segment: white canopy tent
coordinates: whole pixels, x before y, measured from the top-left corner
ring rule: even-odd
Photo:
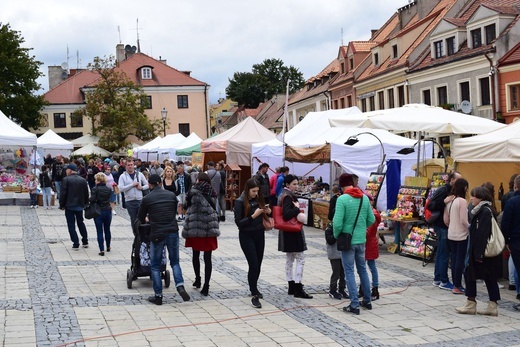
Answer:
[[[112,154],[110,152],[104,149],[99,147],[92,144],[88,144],[71,153],[71,156],[81,156],[90,155],[92,154],[101,156],[106,157],[110,156]]]
[[[488,181],[492,182],[497,192],[500,183],[502,183],[506,192],[508,189],[508,183],[511,175],[520,173],[520,122],[515,122],[497,130],[467,138],[455,139],[452,154],[456,167],[468,181],[471,188]]]
[[[88,134],[87,134],[71,141],[75,148],[76,147],[82,147],[86,145],[91,144],[98,145],[99,141],[99,137]]]
[[[24,129],[11,120],[0,110],[0,148],[11,147],[32,147],[37,145],[37,136]]]
[[[183,143],[187,139],[183,134],[178,133],[176,134],[170,134],[161,139],[161,141],[157,144],[156,148],[151,149],[151,152],[157,152],[158,160],[163,161],[167,157],[172,159],[171,153],[173,153],[177,147]]]
[[[252,145],[259,142],[273,139],[277,136],[251,117],[247,118],[230,129],[214,137],[202,141],[201,146],[202,153],[211,152],[225,152],[226,156],[226,163],[235,163],[242,166],[251,166],[251,161]]]
[[[200,148],[201,146],[202,140],[196,133],[193,132],[175,149],[174,153],[169,154],[177,159],[181,159],[177,157],[184,156],[191,156],[191,152],[200,152]]]
[[[402,107],[361,113],[352,117],[332,118],[329,121],[331,126],[372,128],[375,129],[383,129],[396,132],[419,131],[426,132],[432,134],[447,135],[454,134],[458,135],[469,134],[481,134],[504,127],[505,125],[492,120],[447,110],[437,107],[430,106],[423,104],[409,104]]]
[[[144,160],[148,160],[149,155],[158,145],[162,139],[161,135],[156,137],[156,138],[143,145],[139,147],[134,149],[134,156],[135,156],[140,159]]]
[[[412,147],[416,141],[396,135],[384,130],[376,129],[344,128],[331,128],[320,134],[308,134],[307,138],[301,138],[293,144],[287,143],[292,147],[308,148],[330,143],[330,160],[343,168],[345,172],[356,174],[359,178],[359,187],[365,187],[370,173],[376,171],[382,159],[381,144],[383,145],[387,159],[397,159],[401,161],[401,184],[404,184],[404,176],[414,176],[413,165],[417,162],[416,156],[396,154],[403,148]],[[284,154],[282,142],[278,140],[273,140],[253,145],[253,156],[259,161],[270,163],[270,167],[281,166]],[[290,168],[290,172],[299,176],[307,174],[310,169],[315,178],[322,177],[326,183],[333,179],[330,164],[286,162],[284,164]],[[378,202],[378,208],[382,210],[386,209],[386,191],[383,185]],[[352,146],[344,145],[348,138],[356,134],[359,142]],[[429,142],[425,142],[420,145],[427,154],[431,152],[433,144]],[[363,134],[357,135],[365,131],[373,135]],[[381,140],[380,144],[377,138]]]
[[[57,134],[51,129],[49,129],[42,135],[37,139],[37,145],[38,149],[44,152],[44,154],[51,154],[52,157],[54,157],[58,154],[69,157],[73,149],[73,143],[66,140]]]

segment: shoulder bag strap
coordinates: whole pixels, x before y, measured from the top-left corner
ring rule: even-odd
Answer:
[[[363,202],[363,197],[361,197],[361,199],[357,214],[353,228],[352,234],[353,234],[355,230],[355,226],[356,227],[360,212]]]

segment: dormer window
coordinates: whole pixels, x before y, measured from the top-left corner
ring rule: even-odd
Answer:
[[[354,69],[354,59],[352,58],[349,59],[350,70]]]
[[[496,28],[495,24],[492,24],[484,27],[486,38],[486,45],[489,45],[496,37]]]
[[[392,48],[393,56],[394,60],[396,58],[398,58],[398,49],[397,45],[393,45]]]
[[[379,65],[379,57],[378,53],[375,53],[374,56],[374,64],[375,66]]]
[[[472,30],[471,31],[472,48],[478,48],[482,46],[482,38],[481,29],[479,28]]]
[[[455,43],[455,37],[451,37],[447,39],[446,40],[446,45],[447,55],[449,56],[454,54],[455,52],[456,54]]]
[[[441,58],[443,55],[443,42],[441,41],[436,41],[435,43],[434,41],[435,54],[435,58]]]
[[[152,79],[152,69],[149,67],[143,67],[141,70],[141,75],[142,79]]]

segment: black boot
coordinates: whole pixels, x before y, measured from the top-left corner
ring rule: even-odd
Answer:
[[[299,298],[308,299],[312,299],[313,297],[304,291],[303,286],[301,283],[295,283],[295,290],[294,297]]]
[[[161,296],[153,295],[148,298],[148,301],[156,305],[162,305],[162,301],[163,297],[161,294]]]
[[[193,287],[200,288],[201,286],[201,277],[199,276],[197,276],[195,282],[193,282]]]
[[[288,281],[288,295],[294,295],[295,293],[295,282],[293,281]]]
[[[225,222],[225,214],[224,216],[220,216],[220,221]]]
[[[364,293],[362,288],[360,284],[358,294],[358,298],[362,298],[364,297]]]
[[[209,292],[209,284],[205,283],[200,293],[205,296],[208,296]]]
[[[378,291],[378,287],[373,287],[371,293],[371,299],[372,301],[377,300],[378,300],[380,296]]]

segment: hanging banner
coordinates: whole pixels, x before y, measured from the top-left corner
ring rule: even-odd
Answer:
[[[192,166],[203,165],[203,161],[204,155],[203,153],[194,153],[196,152],[192,153]]]
[[[324,145],[311,147],[309,148],[302,148],[287,146],[285,148],[285,160],[290,162],[313,163],[321,163],[330,162],[330,155],[331,151],[330,144],[326,144]]]

